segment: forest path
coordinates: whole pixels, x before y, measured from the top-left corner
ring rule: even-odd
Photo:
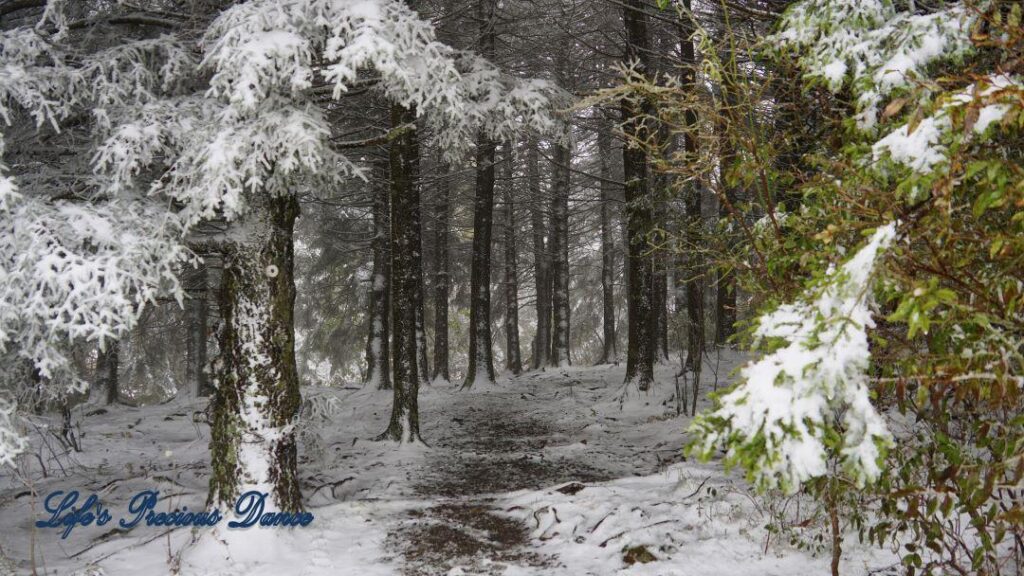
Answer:
[[[430,445],[429,455],[415,475],[413,487],[418,495],[440,503],[411,511],[390,530],[387,549],[399,551],[403,560],[402,572],[412,575],[459,574],[503,574],[508,571],[545,573],[544,567],[557,563],[559,559],[536,553],[530,546],[530,526],[502,514],[495,506],[495,495],[522,490],[608,480],[625,474],[648,473],[668,462],[649,450],[648,444],[609,429],[607,425],[625,421],[593,411],[593,407],[605,400],[617,379],[615,366],[603,371],[553,370],[534,372],[503,380],[498,386],[466,391],[439,391],[446,399],[442,402],[427,402],[427,410],[435,410],[423,432]],[[678,446],[667,451],[678,454]]]

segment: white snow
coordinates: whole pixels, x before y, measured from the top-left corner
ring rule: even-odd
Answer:
[[[905,124],[897,128],[874,144],[872,150],[874,159],[878,160],[886,155],[894,161],[920,173],[930,173],[945,160],[947,150],[946,141],[953,136],[953,124],[949,114],[955,109],[977,104],[977,117],[971,132],[976,137],[984,137],[988,128],[1001,120],[1010,109],[1009,104],[999,102],[1003,98],[1016,98],[1024,86],[1019,79],[1004,75],[991,75],[952,95],[932,114],[922,119],[914,126]]]
[[[875,326],[872,317],[872,276],[879,256],[895,238],[895,222],[877,229],[865,246],[837,270],[831,270],[819,291],[810,291],[795,303],[783,305],[760,319],[754,336],[761,341],[781,339],[783,345],[744,367],[740,374],[741,385],[721,398],[722,405],[709,417],[722,419],[727,423],[723,431],[702,420],[697,422],[694,431],[702,433],[703,451],[708,454],[720,443],[738,437],[728,448],[730,457],[748,443],[765,444],[751,473],[759,485],[794,492],[805,482],[827,472],[826,429],[839,414],[843,414],[841,457],[859,485],[878,478],[881,447],[893,441],[884,421],[871,404],[866,377],[870,354],[866,330]]]
[[[160,489],[159,510],[206,510],[208,428],[191,420],[204,408],[201,399],[142,408],[114,407],[107,413],[84,416],[85,406],[74,409],[82,431],[83,453],[50,452],[35,433],[30,453],[19,457],[28,478],[4,477],[0,490],[0,547],[26,571],[33,539],[38,565],[60,574],[102,574],[106,576],[170,573],[168,562],[181,562],[181,574],[212,576],[299,574],[307,576],[400,574],[414,565],[433,573],[565,576],[627,574],[733,574],[737,576],[815,574],[825,571],[828,558],[790,548],[786,542],[771,536],[767,552],[761,499],[749,492],[744,480],[724,473],[720,465],[681,461],[687,417],[676,417],[671,395],[673,366],[658,365],[653,391],[625,412],[611,399],[622,383],[624,367],[560,368],[500,380],[498,386],[467,393],[435,386],[421,390],[421,426],[429,447],[372,442],[390,417],[391,392],[364,387],[305,390],[311,407],[302,414],[315,426],[315,434],[301,435],[300,469],[306,503],[316,520],[304,529],[198,530],[195,544],[192,530],[140,526],[129,532],[109,533],[108,527],[78,527],[63,542],[55,529],[32,529],[32,521],[40,516],[41,498],[54,489],[95,491],[112,511],[125,511],[127,499],[141,489]],[[423,567],[402,556],[407,536],[437,525],[432,509],[470,504],[493,509],[493,514],[522,520],[528,532],[521,549],[545,559],[543,564],[492,557],[485,546],[477,557],[456,557]],[[854,576],[893,563],[889,555],[857,546],[852,535],[844,548],[843,573]],[[715,370],[724,377],[743,357],[727,352],[720,365],[705,366],[703,390],[713,390]],[[658,561],[626,567],[621,550],[627,545],[647,545]],[[489,542],[488,532],[443,519],[468,538]],[[572,496],[554,491],[574,480],[586,486]],[[56,425],[50,418],[36,417],[35,426]],[[43,478],[35,454],[47,465],[48,475]],[[214,537],[230,539],[227,549]]]

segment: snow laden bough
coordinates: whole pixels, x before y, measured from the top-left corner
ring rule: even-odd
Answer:
[[[927,67],[936,61],[965,56],[973,50],[969,31],[977,20],[977,13],[960,2],[952,2],[930,13],[922,14],[898,10],[892,0],[803,0],[787,10],[780,24],[780,31],[769,39],[768,45],[777,47],[779,51],[793,50],[799,53],[797,60],[808,80],[821,83],[834,93],[851,84],[856,96],[857,114],[854,119],[861,130],[869,130],[877,126],[880,112],[879,106],[888,98],[926,77]]]
[[[761,488],[780,488],[792,494],[806,481],[827,474],[830,459],[838,458],[859,486],[877,479],[885,449],[893,442],[884,421],[871,402],[867,373],[870,356],[867,331],[875,325],[872,319],[872,282],[878,261],[897,235],[895,222],[877,229],[866,244],[840,268],[829,270],[821,286],[808,292],[797,302],[783,305],[760,319],[754,338],[770,352],[741,369],[739,386],[721,397],[715,411],[699,416],[690,427],[698,438],[690,448],[704,458],[710,458],[720,445],[726,448],[726,463],[743,467],[751,481]]]
[[[78,376],[68,351],[74,342],[97,342],[101,346],[134,327],[145,304],[160,294],[182,297],[174,272],[189,256],[180,241],[182,228],[175,214],[134,190],[109,188],[103,175],[87,180],[83,188],[57,199],[52,179],[58,171],[12,171],[2,160],[7,142],[0,131],[0,283],[0,386],[15,397],[0,399],[0,463],[10,463],[27,445],[17,428],[17,400],[50,401],[87,386]],[[54,6],[49,4],[38,26],[0,31],[0,116],[3,126],[47,128],[59,134],[62,122],[78,112],[90,111],[97,126],[107,126],[108,112],[147,102],[175,83],[191,61],[187,51],[170,37],[132,41],[90,54],[72,54],[66,49],[64,24]],[[20,139],[31,138],[32,130],[14,130]],[[81,147],[71,149],[72,155],[82,152]]]

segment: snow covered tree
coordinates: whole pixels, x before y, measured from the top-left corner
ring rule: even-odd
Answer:
[[[546,131],[556,124],[550,112],[558,92],[544,82],[516,83],[474,55],[454,51],[434,39],[432,28],[400,1],[294,0],[286,2],[255,1],[231,7],[214,20],[203,37],[204,56],[201,71],[211,73],[207,93],[157,101],[135,109],[129,120],[113,130],[100,152],[101,164],[121,187],[136,182],[138,167],[165,158],[166,172],[150,183],[150,193],[166,194],[180,204],[177,215],[186,227],[217,216],[233,223],[220,242],[226,259],[222,292],[221,355],[215,366],[217,390],[213,414],[211,502],[228,504],[239,492],[256,487],[272,494],[271,507],[291,512],[300,508],[293,427],[299,400],[293,329],[294,296],[292,234],[299,213],[298,194],[366,171],[331,146],[332,127],[310,94],[314,81],[330,84],[337,99],[368,70],[375,71],[375,88],[396,106],[411,112],[395,116],[392,138],[415,137],[416,115],[453,157],[465,150],[468,137],[480,130],[496,136],[514,133],[523,127]],[[394,338],[408,344],[393,354],[396,415],[384,436],[399,441],[417,441],[416,402],[415,320],[395,314]],[[419,275],[409,267],[419,254],[417,229],[414,237],[392,242],[396,299],[410,303]],[[396,163],[391,162],[394,221],[406,222],[418,209],[418,197],[409,196],[409,187],[394,187]],[[408,347],[413,356],[399,354]]]
[[[632,387],[643,394],[649,390],[653,381],[653,367],[657,345],[654,327],[653,292],[653,264],[648,236],[653,226],[651,191],[649,187],[647,153],[643,147],[649,138],[650,128],[644,124],[644,116],[650,116],[650,106],[641,95],[633,95],[622,100],[623,129],[632,139],[623,148],[623,159],[628,240],[628,346],[624,396],[630,394]],[[627,64],[633,66],[639,79],[645,79],[649,69],[649,40],[646,9],[641,2],[632,0],[623,4],[623,14],[626,31],[626,48]]]
[[[47,135],[51,146],[68,151],[62,158],[76,167],[88,167],[91,150],[78,139],[64,137],[88,124],[103,130],[120,110],[153,102],[159,95],[172,90],[194,64],[188,51],[171,36],[138,39],[127,37],[116,43],[99,47],[83,45],[70,31],[59,4],[47,4],[36,27],[22,26],[0,32],[0,119],[5,125],[34,128],[16,131],[18,140],[8,140],[6,130],[0,133],[0,338],[0,353],[4,356],[3,387],[24,398],[27,391],[38,401],[61,398],[68,392],[84,390],[88,383],[76,370],[69,353],[74,343],[95,342],[108,357],[115,339],[127,333],[137,321],[145,305],[165,292],[182,299],[175,272],[189,257],[181,241],[182,223],[166,206],[102,171],[94,178],[71,190],[52,185],[57,173],[49,170],[37,171],[23,165],[19,153],[26,140]],[[15,429],[7,426],[0,430],[0,460],[9,462],[25,445]],[[5,399],[3,424],[12,425],[13,403]],[[102,153],[96,157],[101,168],[107,156]],[[128,172],[139,169],[137,165],[123,167]],[[33,378],[24,378],[26,365]]]

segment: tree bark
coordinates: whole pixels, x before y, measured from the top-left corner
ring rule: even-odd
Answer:
[[[552,225],[551,246],[552,308],[552,336],[551,365],[558,367],[571,365],[570,352],[570,317],[571,311],[569,295],[568,220],[568,201],[569,197],[571,152],[568,146],[562,143],[557,143],[554,148],[553,159],[553,176],[551,206],[551,221]]]
[[[504,318],[506,338],[506,369],[516,376],[522,372],[522,363],[519,336],[518,299],[518,276],[515,209],[513,183],[513,156],[510,142],[502,145],[503,151],[499,166],[504,208],[503,213],[504,280],[505,296],[505,313]]]
[[[629,340],[625,381],[627,387],[635,385],[640,392],[648,392],[653,381],[653,365],[656,349],[652,300],[653,292],[653,270],[648,237],[652,221],[652,210],[647,171],[647,154],[641,147],[627,143],[623,149],[623,159],[627,223],[629,239],[628,251],[629,279]],[[623,6],[626,35],[626,62],[637,62],[637,72],[645,75],[649,69],[648,60],[649,43],[645,5],[639,0],[625,0]],[[621,105],[625,131],[642,142],[647,140],[648,130],[643,126],[641,116],[650,112],[650,105],[624,99]]]
[[[538,158],[537,141],[530,139],[527,151],[527,177],[530,200],[530,208],[532,243],[535,274],[535,294],[537,326],[532,346],[532,368],[539,369],[547,366],[551,344],[551,300],[550,277],[550,255],[548,251],[548,228],[543,207]]]
[[[386,159],[377,159],[373,164],[371,182],[373,189],[373,206],[372,210],[374,231],[371,247],[373,254],[373,264],[369,302],[368,334],[366,352],[367,368],[364,382],[381,390],[391,389],[390,360],[391,258],[390,244],[391,240],[390,192],[388,188],[388,163]]]
[[[491,252],[495,175],[495,155],[496,143],[481,131],[477,136],[476,157],[476,182],[475,191],[471,275],[471,299],[469,341],[469,358],[466,378],[462,386],[463,390],[470,388],[476,383],[493,383],[495,379],[492,350],[490,280],[491,272]],[[479,51],[481,55],[488,58],[493,57],[496,39],[495,26],[496,0],[477,0],[477,14],[480,25],[480,40]]]
[[[654,269],[652,294],[653,316],[656,349],[655,353],[656,361],[663,362],[668,359],[668,347],[667,343],[668,325],[668,314],[667,273],[664,258],[656,258],[653,264]]]
[[[417,262],[421,253],[421,236],[419,216],[420,192],[416,178],[419,160],[415,110],[394,104],[391,108],[391,123],[393,130],[402,127],[399,133],[390,143],[390,188],[392,200],[391,250],[392,254],[392,381],[394,395],[391,418],[388,427],[377,439],[406,443],[421,442],[418,409],[418,391],[420,382],[416,292],[422,290],[422,268]]]
[[[421,384],[429,385],[429,370],[426,337],[425,320],[425,290],[423,256],[422,214],[419,141],[414,133],[408,151],[409,157],[408,164],[412,186],[415,190],[416,201],[414,208],[412,226],[416,231],[415,252],[413,260],[414,272],[416,279],[414,287],[413,299],[415,307],[415,326],[417,373]]]
[[[611,161],[611,137],[606,127],[597,131],[597,140],[600,168],[600,218],[602,263],[601,282],[602,286],[603,338],[602,354],[599,363],[603,364],[617,361],[617,354],[614,295],[615,255],[615,233],[611,215],[612,180]]]
[[[450,213],[449,166],[443,162],[439,178],[435,209],[435,255],[433,267],[434,285],[434,357],[432,380],[450,382],[449,363],[448,308],[450,287],[449,268],[449,231]]]
[[[702,191],[699,185],[689,184],[684,191],[686,245],[690,249],[684,266],[687,319],[687,362],[693,375],[691,413],[695,415],[705,346],[704,323],[704,262],[698,248],[701,242],[702,210]],[[683,86],[695,90],[695,73],[696,61],[694,48],[691,40],[692,24],[684,17],[681,21],[681,54]],[[684,133],[684,145],[687,158],[697,158],[696,140],[692,133],[697,129],[697,113],[692,107],[684,112],[687,129]],[[683,0],[688,13],[690,6],[690,0]]]
[[[271,509],[293,512],[303,509],[297,475],[297,458],[295,436],[292,429],[301,401],[294,349],[294,320],[293,229],[300,210],[296,196],[261,197],[254,204],[242,227],[247,231],[248,241],[228,246],[225,253],[220,305],[222,317],[216,393],[214,397],[210,447],[212,466],[210,485],[210,504],[232,507],[238,494],[255,489],[269,493]]]
[[[207,266],[204,261],[196,269],[188,271],[185,275],[186,288],[189,298],[186,304],[187,333],[186,338],[186,385],[192,395],[198,397],[211,395],[213,391],[210,385],[207,370],[207,347],[208,299],[209,295]]]
[[[729,338],[735,334],[736,312],[736,287],[735,276],[731,270],[720,268],[717,273],[716,284],[716,308],[715,312],[716,326],[716,344],[723,345],[727,343]],[[736,157],[736,151],[730,139],[726,117],[727,111],[720,111],[716,128],[719,144],[719,186],[727,201],[719,201],[719,218],[723,220],[731,218],[727,202],[735,206],[737,199],[736,189],[728,183]],[[728,107],[731,99],[728,83],[722,82],[723,100]],[[730,249],[733,245],[733,234],[727,229],[726,244]]]
[[[112,340],[106,343],[105,349],[98,350],[95,368],[94,383],[95,394],[90,395],[95,399],[102,398],[102,402],[108,405],[119,402],[119,341]]]
[[[471,300],[469,338],[469,360],[466,378],[462,387],[467,390],[476,383],[493,383],[495,379],[493,363],[490,310],[491,304],[490,294],[491,248],[495,176],[495,142],[482,134],[478,138],[476,156],[476,188],[474,202],[474,215],[471,274]]]

